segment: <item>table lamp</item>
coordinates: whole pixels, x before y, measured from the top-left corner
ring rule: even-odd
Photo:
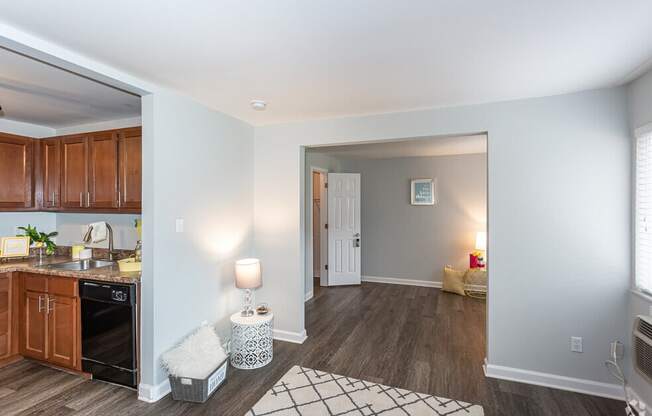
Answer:
[[[479,251],[486,251],[487,242],[486,241],[486,232],[477,232],[476,234],[476,238],[475,249]]]
[[[259,259],[253,258],[247,258],[236,261],[235,265],[236,287],[240,289],[245,289],[244,300],[244,305],[241,314],[242,317],[252,316],[254,312],[251,305],[252,297],[252,289],[258,288],[262,285],[262,281],[260,263]]]
[[[476,238],[475,247],[478,267],[484,268],[486,264],[486,257],[487,237],[486,232],[476,232]]]

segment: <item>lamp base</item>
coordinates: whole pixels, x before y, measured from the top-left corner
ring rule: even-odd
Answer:
[[[241,314],[242,317],[249,317],[254,315],[254,311],[251,305],[252,305],[252,293],[251,289],[245,289],[244,298],[244,305]]]

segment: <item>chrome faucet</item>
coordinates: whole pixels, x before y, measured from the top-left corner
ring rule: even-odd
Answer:
[[[105,223],[107,228],[109,237],[108,238],[108,261],[114,261],[114,255],[117,253],[114,251],[113,232],[112,227],[107,223]],[[89,243],[91,239],[91,235],[93,227],[89,225],[88,229],[83,238],[84,243]]]

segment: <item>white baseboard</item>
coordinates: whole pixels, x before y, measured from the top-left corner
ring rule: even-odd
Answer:
[[[307,301],[313,298],[314,293],[312,290],[310,291],[309,292],[305,294],[305,301]]]
[[[624,400],[624,395],[622,387],[617,384],[606,383],[583,379],[568,377],[547,373],[489,364],[485,360],[484,368],[485,376],[488,377],[512,381],[553,388],[580,393],[620,400]]]
[[[440,282],[426,281],[420,280],[397,278],[389,277],[367,276],[362,276],[361,280],[365,282],[406,285],[427,287],[442,288],[442,283]]]
[[[301,333],[279,330],[274,328],[274,339],[281,341],[289,342],[293,343],[302,344],[307,338],[306,332],[304,329]]]
[[[466,284],[464,288],[468,291],[477,292],[482,292],[486,293],[487,291],[487,286],[483,285]]]
[[[143,383],[139,384],[138,389],[138,400],[140,400],[148,403],[152,403],[156,402],[164,397],[171,392],[171,387],[168,379],[166,379],[159,384],[155,386]]]

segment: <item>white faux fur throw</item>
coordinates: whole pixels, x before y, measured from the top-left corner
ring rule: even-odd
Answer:
[[[163,354],[161,360],[168,373],[173,376],[200,379],[206,378],[213,371],[226,359],[227,355],[222,346],[221,341],[213,326],[208,325],[204,325],[182,342],[179,346],[172,349]]]

